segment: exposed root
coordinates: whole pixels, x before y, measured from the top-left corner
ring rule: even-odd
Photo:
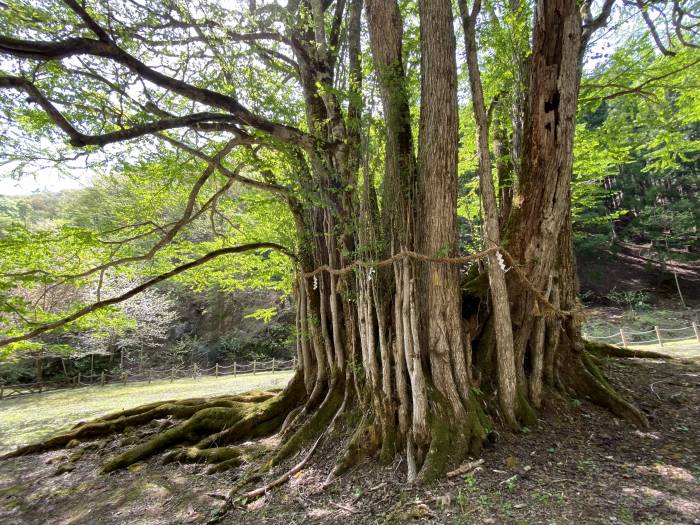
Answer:
[[[301,470],[307,463],[312,456],[322,438],[326,434],[322,434],[315,442],[302,460],[289,470],[271,482],[263,486],[247,492],[242,495],[248,500],[253,499],[264,495],[273,488],[283,484],[295,474]]]
[[[102,468],[103,473],[111,472],[147,458],[159,452],[181,445],[195,445],[170,451],[163,459],[164,464],[172,461],[210,464],[209,472],[219,471],[239,465],[245,460],[241,448],[221,446],[230,443],[272,434],[279,429],[288,413],[304,402],[304,386],[299,377],[295,376],[284,391],[252,391],[243,394],[152,403],[110,414],[90,422],[78,424],[69,431],[52,437],[42,442],[20,448],[2,457],[6,458],[47,451],[103,436],[117,434],[129,428],[145,425],[164,418],[168,421],[176,420],[180,422],[158,433],[146,441],[113,457]]]
[[[155,437],[116,456],[106,463],[102,469],[102,473],[108,473],[118,469],[127,467],[136,462],[147,458],[156,453],[178,444],[185,442],[198,440],[207,435],[218,432],[233,425],[244,417],[246,408],[232,407],[226,408],[209,408],[201,410],[181,424],[157,434]]]
[[[417,482],[429,482],[439,478],[445,473],[449,464],[457,460],[457,455],[465,455],[469,452],[467,448],[468,442],[467,438],[471,429],[457,428],[450,422],[454,421],[447,402],[436,390],[432,389],[431,398],[432,409],[430,413],[430,431],[431,437],[430,446],[423,464],[418,473]]]
[[[74,440],[80,442],[121,432],[128,428],[142,426],[156,420],[170,417],[181,420],[187,419],[204,410],[212,408],[233,408],[244,404],[259,403],[272,398],[277,393],[270,391],[254,391],[243,394],[213,397],[214,398],[195,398],[183,400],[171,400],[143,405],[135,408],[112,413],[92,421],[78,423],[70,431],[56,435],[41,442],[21,447],[1,457],[9,458],[48,451],[64,447]]]
[[[671,356],[653,351],[641,350],[635,350],[604,343],[587,341],[584,341],[585,349],[586,351],[598,356],[625,358],[643,358],[666,359],[668,360],[675,359]]]
[[[518,400],[518,405],[517,414],[519,422],[525,427],[531,427],[537,424],[537,416],[535,411],[526,397],[522,392],[518,392],[517,396]]]
[[[152,408],[123,417],[117,418],[112,417],[82,424],[65,433],[54,436],[44,441],[20,448],[3,456],[5,458],[16,457],[60,448],[65,446],[73,440],[82,441],[120,432],[129,427],[141,426],[154,420],[169,417],[180,419],[191,417],[203,410],[229,406],[234,402],[226,400],[220,400],[207,403],[193,404],[186,402],[179,402],[162,404]]]
[[[209,467],[205,472],[207,474],[212,474],[222,472],[238,466],[242,464],[244,460],[240,457],[236,457],[215,464]]]
[[[644,429],[650,428],[646,416],[633,405],[624,399],[609,383],[588,355],[584,353],[582,357],[586,373],[580,374],[584,377],[587,387],[585,393],[596,403],[607,408],[614,414],[632,423],[639,428]]]
[[[303,385],[299,377],[295,376],[283,392],[273,397],[266,396],[260,393],[250,393],[237,396],[237,399],[244,399],[249,402],[227,400],[227,407],[213,407],[200,410],[182,423],[160,433],[148,441],[116,456],[103,466],[102,472],[107,473],[123,468],[173,446],[183,443],[196,443],[195,449],[200,451],[248,438],[253,438],[270,434],[278,430],[288,412],[300,402],[300,393]],[[262,402],[251,401],[265,398]]]
[[[315,412],[288,438],[268,463],[267,468],[274,466],[296,453],[305,445],[325,430],[335,418],[343,399],[343,387],[344,383],[340,380],[335,380],[331,385],[324,400]]]
[[[240,457],[242,453],[241,449],[237,447],[222,447],[202,450],[196,447],[188,447],[178,450],[174,450],[163,456],[162,463],[167,464],[172,462],[189,463],[219,463]]]
[[[332,479],[341,475],[346,472],[364,458],[370,456],[376,452],[380,445],[380,439],[379,432],[370,415],[365,414],[350,439],[344,451],[341,455],[327,479],[326,483]]]

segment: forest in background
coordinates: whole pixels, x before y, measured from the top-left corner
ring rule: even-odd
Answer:
[[[242,287],[211,286],[167,282],[118,305],[109,314],[93,324],[46,335],[37,344],[15,353],[7,352],[0,360],[0,381],[11,384],[24,382],[61,381],[78,373],[99,375],[102,371],[140,373],[151,368],[192,367],[208,368],[216,364],[243,363],[273,358],[290,360],[294,350],[294,317],[289,288],[257,286],[252,278],[249,285]],[[97,192],[91,188],[84,190],[64,190],[60,192],[39,192],[24,196],[0,196],[0,239],[14,228],[52,236],[72,228],[81,228],[80,207],[86,200],[94,198]],[[67,300],[74,300],[95,291],[89,287],[81,289],[68,284],[38,296],[27,291],[27,296],[48,311],[61,308]],[[133,283],[127,277],[113,283],[105,283],[105,292],[112,293],[128,289]]]

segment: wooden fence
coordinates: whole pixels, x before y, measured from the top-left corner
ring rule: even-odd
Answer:
[[[190,368],[153,369],[136,374],[124,372],[83,375],[79,373],[62,381],[53,382],[13,384],[0,384],[0,400],[14,396],[53,391],[62,389],[95,386],[119,383],[147,382],[149,385],[152,381],[165,379],[172,381],[186,377],[195,379],[205,376],[226,376],[242,374],[255,374],[261,372],[272,372],[295,369],[296,363],[294,359],[283,361],[274,359],[266,361],[256,361],[226,365],[217,364],[209,368],[200,368],[195,364]],[[689,346],[700,345],[700,328],[695,322],[688,326],[677,328],[665,328],[656,326],[651,330],[636,332],[621,328],[616,332],[603,336],[583,335],[590,340],[596,340],[624,347],[636,346],[663,347],[665,343],[688,341]]]
[[[645,331],[632,331],[621,328],[617,331],[605,336],[594,336],[584,333],[584,338],[603,342],[624,347],[632,347],[645,346],[663,348],[664,344],[673,343],[680,341],[688,341],[688,346],[700,345],[700,327],[694,322],[690,325],[685,327],[671,328],[665,328],[656,326],[652,329]]]
[[[11,397],[74,388],[97,386],[104,386],[110,384],[123,384],[139,382],[149,384],[153,381],[160,380],[168,380],[172,382],[176,380],[186,378],[197,379],[204,377],[236,376],[240,374],[255,374],[263,372],[274,372],[294,369],[296,365],[296,359],[286,360],[273,359],[265,361],[254,361],[246,363],[234,363],[230,365],[222,365],[218,363],[208,368],[202,368],[195,364],[190,368],[182,368],[174,367],[162,369],[150,369],[133,375],[125,371],[114,373],[87,374],[83,375],[79,373],[62,381],[25,383],[19,384],[0,384],[0,400]]]

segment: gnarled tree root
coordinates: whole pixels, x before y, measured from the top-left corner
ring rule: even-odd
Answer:
[[[283,392],[260,402],[228,401],[225,407],[209,407],[199,410],[181,424],[160,433],[148,441],[122,453],[114,457],[103,466],[102,473],[108,473],[147,458],[156,453],[183,443],[196,443],[194,448],[200,451],[249,438],[254,438],[273,433],[281,426],[287,413],[298,405],[303,394],[303,387],[295,376]],[[240,398],[247,401],[261,399],[253,394],[247,394]],[[233,458],[224,458],[223,461],[229,461]]]
[[[566,359],[561,360],[562,365],[557,372],[558,382],[568,391],[578,396],[587,398],[596,404],[608,409],[615,415],[633,424],[641,429],[646,429],[650,426],[645,415],[631,403],[624,399],[608,381],[595,363],[592,357],[585,351],[583,342],[576,341],[572,344],[572,338],[568,337],[568,343],[564,348],[568,355]]]
[[[242,450],[237,447],[221,447],[210,449],[200,449],[196,447],[188,447],[171,451],[164,455],[162,460],[162,464],[167,464],[172,462],[189,463],[220,463],[224,461],[228,461],[235,458],[239,458],[242,454]]]
[[[207,463],[211,465],[209,471],[220,471],[240,464],[246,459],[241,448],[223,446],[234,442],[271,434],[279,429],[288,413],[304,402],[305,396],[303,384],[296,375],[284,391],[252,391],[243,394],[152,403],[131,409],[113,413],[92,421],[78,424],[68,431],[38,443],[19,448],[3,457],[8,458],[46,451],[63,447],[74,441],[80,442],[118,433],[132,427],[142,426],[164,417],[181,421],[177,424],[159,432],[148,440],[113,457],[102,468],[103,473],[111,472],[147,458],[156,453],[182,445],[164,456],[164,463],[173,461]]]
[[[80,423],[67,432],[56,435],[41,442],[21,447],[1,457],[10,458],[62,448],[72,441],[84,441],[120,432],[128,428],[145,425],[155,420],[170,417],[177,419],[187,419],[204,410],[214,408],[229,408],[246,403],[253,403],[272,398],[275,394],[271,392],[254,392],[235,396],[221,396],[213,398],[196,398],[184,400],[172,400],[144,405],[131,409],[113,413],[89,422]]]
[[[671,356],[657,352],[644,350],[635,350],[604,343],[588,341],[586,340],[584,343],[586,351],[597,356],[623,358],[642,358],[665,359],[670,360],[675,358]]]

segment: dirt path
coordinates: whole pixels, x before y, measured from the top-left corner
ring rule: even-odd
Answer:
[[[519,436],[504,434],[483,455],[483,464],[470,474],[424,487],[408,487],[403,483],[404,465],[399,462],[385,469],[371,463],[360,466],[324,489],[320,487],[329,469],[330,450],[319,450],[307,468],[298,473],[286,486],[251,504],[237,506],[223,522],[234,524],[347,523],[425,523],[468,524],[495,523],[700,524],[700,364],[643,360],[612,360],[606,368],[611,379],[648,414],[653,428],[648,432],[635,431],[589,403],[561,400],[550,404],[537,427]],[[99,449],[87,447],[0,462],[0,524],[152,524],[205,523],[235,478],[235,472],[206,476],[197,465],[161,466],[156,459],[108,476],[98,476],[95,468],[114,447],[135,441],[139,435],[125,435]],[[83,453],[73,471],[55,475],[63,457]]]

